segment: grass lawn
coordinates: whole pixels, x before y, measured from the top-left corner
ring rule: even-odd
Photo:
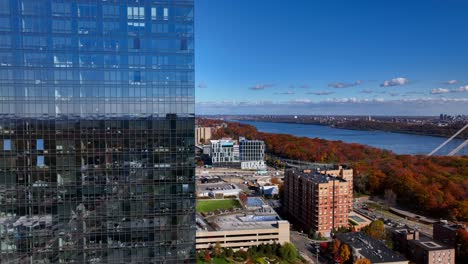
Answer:
[[[224,210],[234,208],[240,208],[241,206],[238,200],[234,199],[223,199],[221,200],[197,200],[197,206],[196,208],[197,212],[204,213],[212,212],[221,209],[219,210]]]

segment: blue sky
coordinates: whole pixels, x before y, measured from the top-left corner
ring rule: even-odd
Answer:
[[[468,4],[467,0],[322,0],[297,0],[291,1],[269,0],[196,0],[196,98],[198,114],[310,114],[437,115],[442,112],[453,114],[468,114]]]

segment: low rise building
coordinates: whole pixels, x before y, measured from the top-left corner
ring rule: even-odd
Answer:
[[[201,215],[197,215],[196,250],[202,250],[212,248],[219,242],[222,247],[228,247],[236,250],[243,249],[262,244],[276,243],[283,244],[290,241],[290,226],[288,221],[281,220],[274,210],[257,197],[249,197],[246,207],[250,209],[245,209],[243,213],[234,213],[226,215],[213,216],[205,219]]]
[[[261,186],[260,189],[261,193],[266,196],[272,196],[279,195],[279,187],[276,185],[263,185],[265,186]]]
[[[341,177],[337,177],[320,173],[320,171],[312,169],[288,169],[285,173],[284,187],[283,208],[286,213],[294,220],[296,224],[306,232],[314,231],[319,232],[325,237],[329,237],[333,229],[341,227],[349,227],[348,218],[351,210],[353,193],[349,191],[349,182]]]
[[[426,236],[419,233],[419,231],[408,228],[396,228],[391,230],[394,249],[404,254],[411,260],[417,264],[430,264],[434,263],[453,264],[455,263],[455,251],[454,247],[446,245],[440,242],[437,242]]]
[[[246,170],[264,170],[266,169],[266,165],[264,161],[263,160],[259,161],[261,160],[257,161],[240,161],[241,169]]]
[[[372,220],[365,216],[355,212],[353,211],[349,213],[349,221],[355,231],[359,231],[366,226],[370,225],[372,221]]]
[[[335,236],[340,242],[345,244],[349,246],[352,252],[352,255],[355,261],[360,258],[364,258],[369,259],[371,263],[375,264],[379,263],[384,264],[408,264],[409,262],[406,258],[388,248],[384,243],[365,234],[361,232],[354,232],[350,233],[340,233]]]
[[[461,224],[453,223],[451,223],[445,220],[441,221],[433,224],[433,236],[435,240],[445,243],[445,244],[454,246],[456,243],[456,237],[459,230],[462,229],[467,230],[467,227]]]
[[[241,191],[241,189],[236,185],[231,183],[221,182],[217,182],[215,183],[211,183],[197,184],[196,186],[197,192],[197,196],[200,197],[213,197],[221,199],[228,196],[235,196],[237,197]]]

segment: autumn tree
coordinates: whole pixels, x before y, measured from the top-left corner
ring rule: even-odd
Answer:
[[[342,244],[339,249],[339,254],[341,261],[341,263],[346,263],[349,259],[350,261],[351,256],[351,252],[349,246],[345,244]]]
[[[205,255],[204,258],[206,263],[211,263],[211,256],[209,251],[207,251],[209,250],[205,251]]]
[[[328,247],[330,251],[331,254],[336,255],[339,253],[339,249],[341,245],[341,241],[337,239],[333,239],[330,243],[329,247]]]
[[[346,164],[354,169],[354,185],[356,191],[373,195],[385,195],[385,191],[391,186],[394,195],[387,191],[387,197],[391,201],[395,200],[409,209],[416,209],[424,211],[435,217],[451,217],[461,221],[468,221],[468,201],[466,201],[466,192],[468,185],[466,166],[468,162],[468,156],[444,157],[434,157],[403,155],[398,155],[389,151],[357,144],[351,144],[338,141],[332,141],[314,138],[297,137],[290,135],[259,132],[256,128],[250,125],[228,122],[226,127],[221,126],[223,122],[219,120],[198,119],[199,124],[205,124],[212,127],[219,127],[213,134],[213,138],[246,136],[247,138],[263,140],[266,146],[266,151],[272,158],[272,163],[279,160],[274,157],[294,159],[312,162],[333,162]]]
[[[375,220],[377,221],[374,221],[369,225],[363,228],[363,231],[368,235],[376,239],[381,240],[385,239],[386,235],[385,228],[383,221],[379,220]]]
[[[355,264],[371,264],[371,261],[369,259],[365,258],[361,258],[357,259],[354,263]]]

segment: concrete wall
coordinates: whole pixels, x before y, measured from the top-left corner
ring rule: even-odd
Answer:
[[[208,143],[211,138],[211,127],[196,127],[195,132],[195,141],[196,145],[200,145],[204,143]],[[203,139],[203,143],[202,141]]]
[[[277,221],[277,228],[255,229],[225,230],[217,231],[196,231],[196,249],[198,250],[207,249],[215,246],[216,242],[220,242],[221,247],[229,247],[235,249],[247,248],[251,246],[276,242],[277,243],[283,244],[290,241],[290,234],[289,223],[286,221]]]

